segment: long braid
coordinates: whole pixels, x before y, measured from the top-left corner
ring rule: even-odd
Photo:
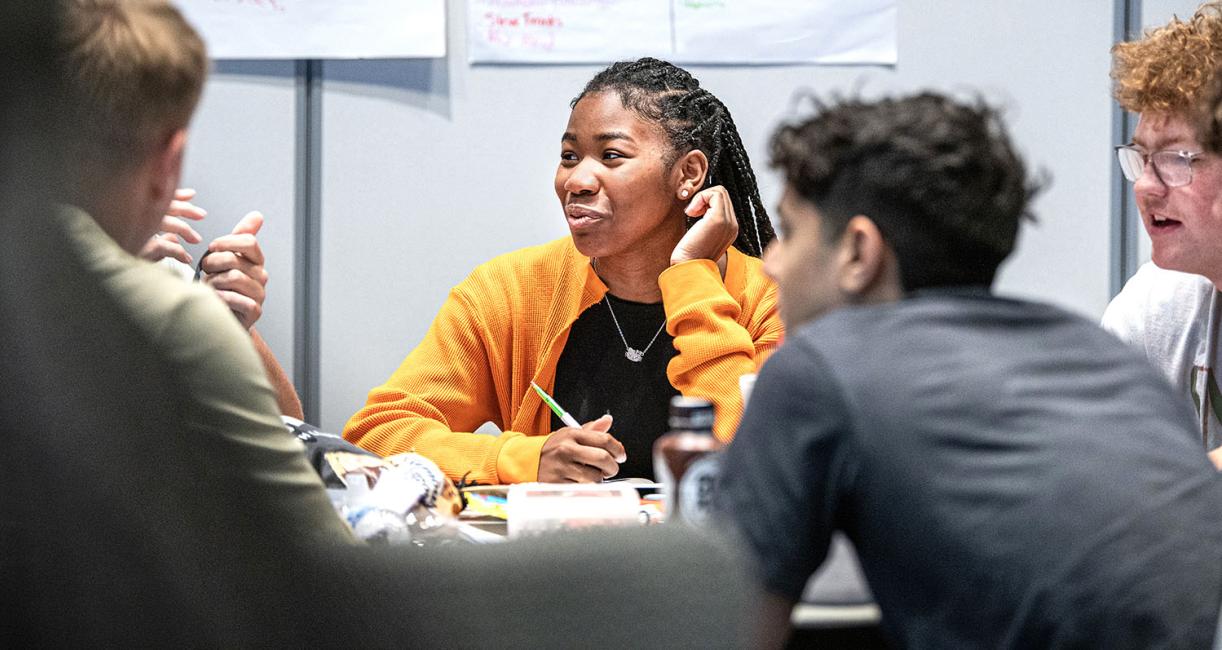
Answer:
[[[718,184],[725,187],[730,197],[739,226],[735,247],[745,254],[760,257],[775,235],[759,193],[755,175],[735,124],[728,110],[720,100],[700,86],[700,82],[685,70],[664,61],[648,58],[615,63],[596,75],[572,102],[572,106],[588,94],[611,90],[618,94],[625,107],[632,109],[645,119],[658,123],[667,134],[673,149],[667,166],[692,149],[703,151],[710,162],[705,187]]]
[[[759,194],[757,180],[746,151],[742,143],[736,127],[728,111],[724,114],[729,125],[728,136],[731,140],[728,151],[734,171],[729,177],[737,179],[745,179],[746,188],[737,193],[746,198],[753,216],[752,222],[757,250],[756,256],[762,256],[764,247],[774,239],[775,235],[762,200]],[[740,230],[739,239],[747,237],[745,230]],[[744,214],[747,210],[736,207],[736,210],[742,210]]]

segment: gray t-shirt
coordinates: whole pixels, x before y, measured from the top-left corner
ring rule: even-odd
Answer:
[[[725,459],[721,497],[753,553],[766,590],[796,601],[808,577],[824,560],[832,530],[843,530],[855,544],[888,633],[906,647],[1206,646],[1214,636],[1222,569],[1222,484],[1199,447],[1190,411],[1148,364],[1096,325],[1046,305],[999,299],[982,290],[927,292],[887,305],[841,309],[796,330],[761,370],[750,405]]]

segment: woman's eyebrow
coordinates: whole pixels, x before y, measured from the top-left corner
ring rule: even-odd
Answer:
[[[610,131],[598,134],[595,138],[597,141],[604,142],[614,140],[623,140],[631,142],[635,142],[634,138],[626,132],[618,131]],[[578,138],[574,133],[566,131],[561,138],[562,142],[576,142]]]
[[[623,140],[631,142],[635,140],[627,133],[619,131],[612,131],[599,134],[596,138],[598,141]]]

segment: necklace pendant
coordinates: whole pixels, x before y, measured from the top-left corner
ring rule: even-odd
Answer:
[[[629,347],[627,347],[625,353],[625,357],[629,360],[633,362],[640,362],[643,358],[643,352],[639,350]]]

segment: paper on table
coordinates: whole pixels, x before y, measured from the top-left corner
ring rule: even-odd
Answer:
[[[467,506],[466,513],[476,515],[490,516],[498,519],[505,520],[509,518],[506,509],[506,497],[485,493],[478,493],[472,492],[467,494]]]
[[[620,478],[604,480],[603,483],[623,483],[639,490],[646,489],[663,489],[663,484],[644,478],[634,477],[632,478]]]

